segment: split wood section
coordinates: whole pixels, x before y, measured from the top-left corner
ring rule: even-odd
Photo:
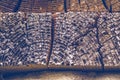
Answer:
[[[99,13],[95,12],[80,12],[56,13],[52,15],[51,13],[28,13],[21,12],[17,13],[0,13],[0,70],[3,71],[8,70],[19,71],[19,69],[24,70],[28,70],[49,69],[72,69],[91,70],[99,70],[120,69],[120,13],[113,13],[103,12]]]

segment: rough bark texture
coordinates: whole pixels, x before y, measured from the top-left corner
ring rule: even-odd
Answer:
[[[67,13],[56,13],[56,16],[52,16],[51,13],[0,13],[0,70],[4,69],[4,68],[8,70],[12,67],[15,67],[16,69],[20,69],[16,67],[31,65],[32,66],[27,66],[32,69],[36,68],[37,69],[43,68],[43,66],[47,67],[48,68],[73,68],[86,70],[89,69],[103,70],[112,69],[120,69],[120,13],[111,13],[103,12],[99,13],[91,12],[69,12]],[[13,70],[14,68],[10,69]],[[35,66],[36,64],[37,68]],[[10,68],[8,67],[11,66]]]

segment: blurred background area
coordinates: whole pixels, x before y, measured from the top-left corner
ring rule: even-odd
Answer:
[[[54,71],[45,71],[35,72],[19,73],[14,73],[1,75],[1,79],[0,80],[120,80],[120,73],[118,72],[96,72],[86,71],[88,72],[84,71],[56,71],[52,70]]]

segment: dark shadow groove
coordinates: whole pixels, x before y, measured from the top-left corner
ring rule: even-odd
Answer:
[[[19,9],[21,5],[22,1],[23,0],[18,0],[18,1],[14,9],[13,8],[13,12],[17,12]]]
[[[40,70],[36,70],[26,71],[16,72],[18,71],[14,72],[9,72],[1,73],[2,77],[5,78],[6,76],[6,78],[10,76],[21,75],[25,75],[29,73],[35,73],[33,72],[37,73],[50,72],[66,72],[67,71],[78,72],[91,73],[89,72],[102,73],[100,74],[107,73],[120,73],[120,70],[119,69],[111,70],[103,70],[105,71],[99,70],[90,70],[76,69],[42,69]]]
[[[111,13],[112,11],[112,5],[110,5],[110,10],[107,4],[106,0],[102,0],[103,5],[106,9],[107,10]]]
[[[52,54],[53,47],[54,37],[54,30],[55,22],[54,18],[52,18],[52,22],[51,31],[51,40],[50,49],[50,53],[48,54],[47,63],[47,67],[49,64],[50,58]]]
[[[64,0],[64,11],[66,14],[67,10],[67,0]]]
[[[81,1],[82,0],[78,0],[79,6]]]
[[[103,56],[101,50],[102,44],[100,42],[99,31],[98,20],[100,15],[99,14],[97,18],[96,16],[95,23],[95,25],[94,25],[96,29],[96,36],[98,45],[98,49],[97,50],[100,56],[99,57],[101,65],[102,71],[104,71],[104,67]]]

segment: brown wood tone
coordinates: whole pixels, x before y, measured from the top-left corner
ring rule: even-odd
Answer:
[[[106,11],[109,12],[119,12],[120,10],[120,1],[118,0],[80,0],[80,3],[79,0],[1,0],[0,3],[0,11],[3,12],[12,12],[16,11],[29,12],[53,12],[51,13],[60,12],[64,12],[66,7],[67,11],[83,11],[87,12],[85,11],[101,12],[105,11],[106,13]],[[15,10],[16,9],[18,10]]]

